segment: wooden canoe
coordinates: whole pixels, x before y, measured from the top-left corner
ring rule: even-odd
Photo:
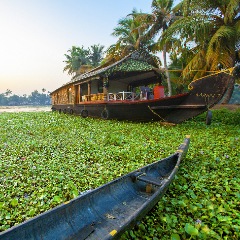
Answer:
[[[63,204],[12,228],[0,233],[0,240],[31,240],[29,239],[42,240],[65,240],[102,239],[114,239],[118,238],[128,229],[135,225],[137,221],[147,214],[160,199],[168,188],[178,170],[181,161],[187,153],[191,137],[187,136],[176,152],[168,157],[155,162],[121,177],[95,189],[85,193],[67,203]]]

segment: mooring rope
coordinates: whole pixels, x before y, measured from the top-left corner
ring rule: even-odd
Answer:
[[[195,82],[204,78],[213,76],[219,74],[223,72],[230,75],[231,76],[233,76],[233,74],[232,74],[235,68],[236,67],[231,67],[233,68],[230,68],[223,70],[216,71],[215,73],[205,76],[202,77],[194,80],[188,85],[188,89],[191,90],[193,89],[193,87],[189,85]],[[199,71],[197,70],[190,70],[193,71]]]
[[[210,76],[218,74],[223,72],[232,76],[234,74],[232,74],[234,70],[236,67],[230,67],[232,68],[228,68],[223,70],[210,71],[200,70],[190,70],[190,72],[204,72],[208,73],[212,72],[212,74],[206,76]],[[181,72],[184,70],[166,70],[169,72]],[[200,79],[206,77],[205,75],[204,77],[198,78]]]
[[[167,121],[158,114],[154,111],[153,112],[153,108],[152,110],[151,108],[148,104],[148,107],[152,113],[159,117],[162,121],[166,122]]]
[[[219,70],[211,71],[199,70],[201,69],[197,70],[190,70],[190,72],[204,72],[209,73],[207,72],[211,72],[214,74],[208,75],[206,76],[209,76],[221,73],[222,72],[224,72],[228,74],[232,75],[233,70],[234,72],[235,67],[230,67],[232,68],[228,68],[224,70]],[[168,70],[170,69],[166,70],[166,71],[171,72],[181,72],[184,70],[179,70],[181,69],[177,70],[176,69],[174,70]]]

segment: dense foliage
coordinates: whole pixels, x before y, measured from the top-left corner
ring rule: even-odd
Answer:
[[[175,180],[161,200],[149,214],[133,229],[125,233],[122,239],[238,239],[240,235],[240,217],[238,206],[240,198],[239,143],[240,130],[239,125],[240,111],[230,112],[223,110],[214,110],[212,126],[205,125],[205,114],[194,119],[175,126],[164,126],[158,123],[133,123],[113,121],[106,121],[47,112],[35,113],[0,113],[0,169],[0,231],[5,230],[12,226],[41,213],[75,197],[81,192],[97,187],[111,180],[174,152],[187,134],[191,134],[191,143],[187,158],[183,161]]]
[[[103,58],[103,52],[104,46],[103,46],[99,44],[97,45],[93,45],[89,48],[85,49],[82,45],[82,47],[72,46],[72,48],[68,50],[68,54],[64,54],[66,60],[64,61],[66,65],[63,71],[67,71],[68,75],[76,74],[80,68],[86,67],[90,67],[90,70],[92,67],[96,67],[99,65]]]
[[[51,102],[49,92],[47,94],[45,89],[42,90],[42,93],[41,93],[36,90],[35,90],[29,95],[24,94],[23,96],[15,95],[17,94],[12,94],[12,91],[8,89],[5,93],[0,93],[0,106],[11,106],[30,105],[50,105]]]

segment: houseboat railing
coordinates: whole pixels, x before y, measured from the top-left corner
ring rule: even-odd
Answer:
[[[108,101],[115,100],[113,101],[122,100],[130,100],[135,101],[133,100],[139,99],[139,94],[137,94],[133,92],[129,92],[121,91],[123,92],[113,93],[108,93],[107,95],[107,99]]]
[[[146,99],[144,95],[141,93],[136,94],[135,92],[129,92],[123,91],[121,92],[113,93],[109,93],[105,94],[101,93],[96,94],[86,95],[82,96],[82,101],[96,101],[100,100],[113,101],[117,101],[128,100],[132,101],[137,100],[142,100]]]

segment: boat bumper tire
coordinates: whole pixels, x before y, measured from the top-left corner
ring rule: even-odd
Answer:
[[[82,110],[80,114],[81,116],[81,117],[85,118],[88,117],[88,111],[86,110]]]

